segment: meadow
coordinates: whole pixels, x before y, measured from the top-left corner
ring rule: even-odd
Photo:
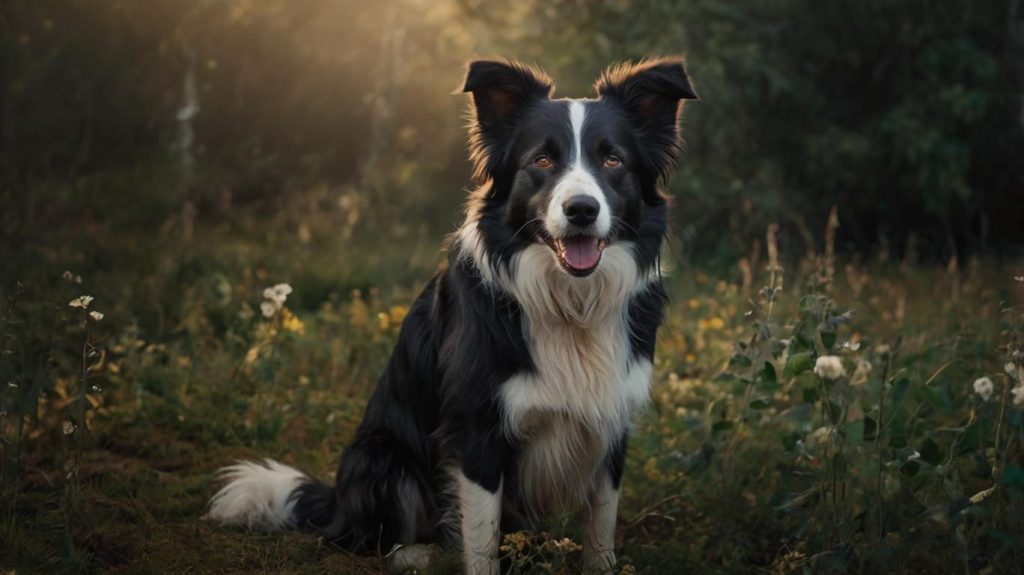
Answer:
[[[385,573],[394,557],[355,557],[309,535],[247,533],[203,520],[219,467],[244,458],[274,457],[328,480],[355,428],[412,300],[444,258],[442,238],[459,225],[472,168],[466,158],[465,63],[480,56],[537,63],[557,82],[555,97],[594,97],[593,82],[610,64],[680,54],[700,98],[682,112],[683,155],[666,192],[674,202],[663,266],[671,306],[659,336],[651,401],[631,436],[617,530],[619,573],[1024,573],[1024,215],[1024,13],[1020,1],[602,0],[107,0],[3,0],[0,4],[0,536],[0,573]],[[559,517],[529,533],[509,533],[500,550],[511,573],[577,573],[581,530],[571,517]],[[433,548],[435,574],[458,572],[458,553]]]
[[[413,230],[377,229],[379,233],[352,233],[354,207],[344,201],[303,212],[260,213],[194,224],[186,232],[172,222],[158,232],[93,217],[103,206],[83,207],[81,222],[28,236],[13,260],[18,277],[0,287],[3,477],[0,565],[10,573],[384,573],[386,557],[353,557],[309,535],[247,533],[204,522],[205,503],[216,488],[215,469],[238,458],[275,457],[325,479],[332,477],[339,452],[351,436],[412,299],[443,257],[440,241]],[[820,224],[820,250],[796,254],[777,244],[774,226],[733,266],[690,264],[671,241],[663,262],[672,305],[660,335],[652,400],[631,438],[618,530],[620,573],[1019,572],[1024,566],[1024,460],[1022,295],[1021,263],[979,259],[922,264],[878,253],[859,258],[835,255],[836,219]],[[581,531],[569,516],[529,533],[508,534],[502,548],[513,573],[575,573]],[[285,282],[292,288],[283,306],[264,310],[265,289]],[[457,554],[442,549],[429,573],[457,570]]]

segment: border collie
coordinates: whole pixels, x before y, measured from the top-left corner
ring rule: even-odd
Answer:
[[[333,487],[276,461],[240,462],[221,471],[227,483],[210,501],[210,519],[262,529],[306,529],[355,552],[386,550],[394,544],[438,540],[447,524],[458,524],[468,574],[497,573],[500,532],[564,510],[581,509],[585,529],[584,562],[589,570],[606,571],[614,565],[614,532],[627,437],[633,416],[648,399],[656,335],[666,298],[659,273],[659,253],[667,227],[668,201],[661,191],[680,153],[679,120],[683,100],[697,98],[680,57],[613,66],[596,80],[596,99],[552,99],[553,82],[539,70],[512,61],[476,61],[469,64],[463,91],[471,93],[470,154],[479,187],[470,195],[464,224],[450,239],[446,266],[433,277],[411,307],[391,357],[351,444],[344,450]]]

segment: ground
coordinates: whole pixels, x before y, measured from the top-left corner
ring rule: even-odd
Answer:
[[[631,439],[618,528],[621,573],[973,572],[1009,572],[1022,569],[1022,419],[1015,401],[1020,353],[1021,262],[979,260],[916,264],[879,255],[791,257],[785,269],[763,256],[717,267],[672,260],[670,251],[665,264],[671,304],[659,341],[652,398]],[[20,274],[2,292],[4,482],[0,566],[12,573],[382,573],[387,566],[381,557],[354,557],[307,534],[255,534],[204,522],[204,506],[217,487],[215,469],[239,458],[273,457],[328,479],[352,433],[413,296],[443,256],[432,239],[341,243],[313,222],[312,229],[200,226],[183,238],[176,227],[133,235],[104,226],[54,232],[56,239],[30,239],[10,268]],[[554,518],[544,533],[510,534],[502,548],[512,572],[576,572],[578,526],[569,518]],[[265,288],[283,282],[295,288],[271,318],[261,311]],[[457,570],[457,555],[446,551],[431,573]],[[84,308],[68,304],[85,293],[95,298]],[[984,376],[992,382],[991,393],[973,383]]]

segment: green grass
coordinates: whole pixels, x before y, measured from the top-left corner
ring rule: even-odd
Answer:
[[[435,236],[423,230],[384,231],[360,243],[340,232],[331,217],[311,213],[198,224],[194,238],[182,242],[173,221],[157,233],[103,221],[30,234],[5,265],[0,327],[4,457],[0,567],[20,573],[381,573],[386,568],[379,557],[355,557],[303,534],[264,535],[219,527],[202,520],[217,468],[238,458],[270,456],[329,479],[391,349],[407,306],[442,257]],[[1021,451],[1022,420],[1003,366],[1020,348],[1021,264],[979,261],[956,267],[911,266],[893,262],[848,263],[829,275],[827,262],[803,262],[786,272],[784,290],[757,263],[746,281],[741,269],[701,270],[670,260],[670,314],[661,332],[651,404],[632,436],[618,526],[620,565],[626,573],[1011,572],[1024,569],[1024,456]],[[519,571],[573,571],[574,556],[535,539],[508,553]],[[262,288],[280,282],[294,285],[286,316],[267,321],[259,312]],[[840,355],[848,377],[827,382],[812,373],[816,356]],[[66,304],[83,293],[96,297],[90,308],[106,314],[97,323]],[[552,538],[579,535],[578,525],[558,517],[548,527]],[[997,390],[987,403],[972,392],[971,383],[987,374]],[[82,381],[82,348],[87,339],[96,348],[88,377]],[[449,552],[435,572],[454,570],[458,560]],[[83,284],[59,279],[65,268],[83,276]],[[969,498],[992,487],[996,490],[976,504]],[[854,374],[861,361],[872,365],[871,373]]]

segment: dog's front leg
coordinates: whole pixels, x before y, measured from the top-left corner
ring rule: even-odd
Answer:
[[[584,544],[584,562],[588,573],[610,573],[616,562],[614,550],[615,540],[615,533],[619,492],[612,484],[611,475],[603,469],[598,473],[585,517],[586,537]]]
[[[584,517],[585,532],[586,538],[584,542],[584,564],[588,573],[611,573],[616,563],[614,548],[615,544],[615,534],[619,496],[619,485],[623,469],[625,449],[625,437],[607,455],[603,465],[597,470]]]
[[[497,556],[500,536],[499,526],[501,512],[502,482],[500,475],[496,484],[485,480],[483,484],[466,476],[465,470],[459,470],[458,475],[458,493],[461,516],[461,529],[465,566],[467,575],[499,575],[499,565]]]

